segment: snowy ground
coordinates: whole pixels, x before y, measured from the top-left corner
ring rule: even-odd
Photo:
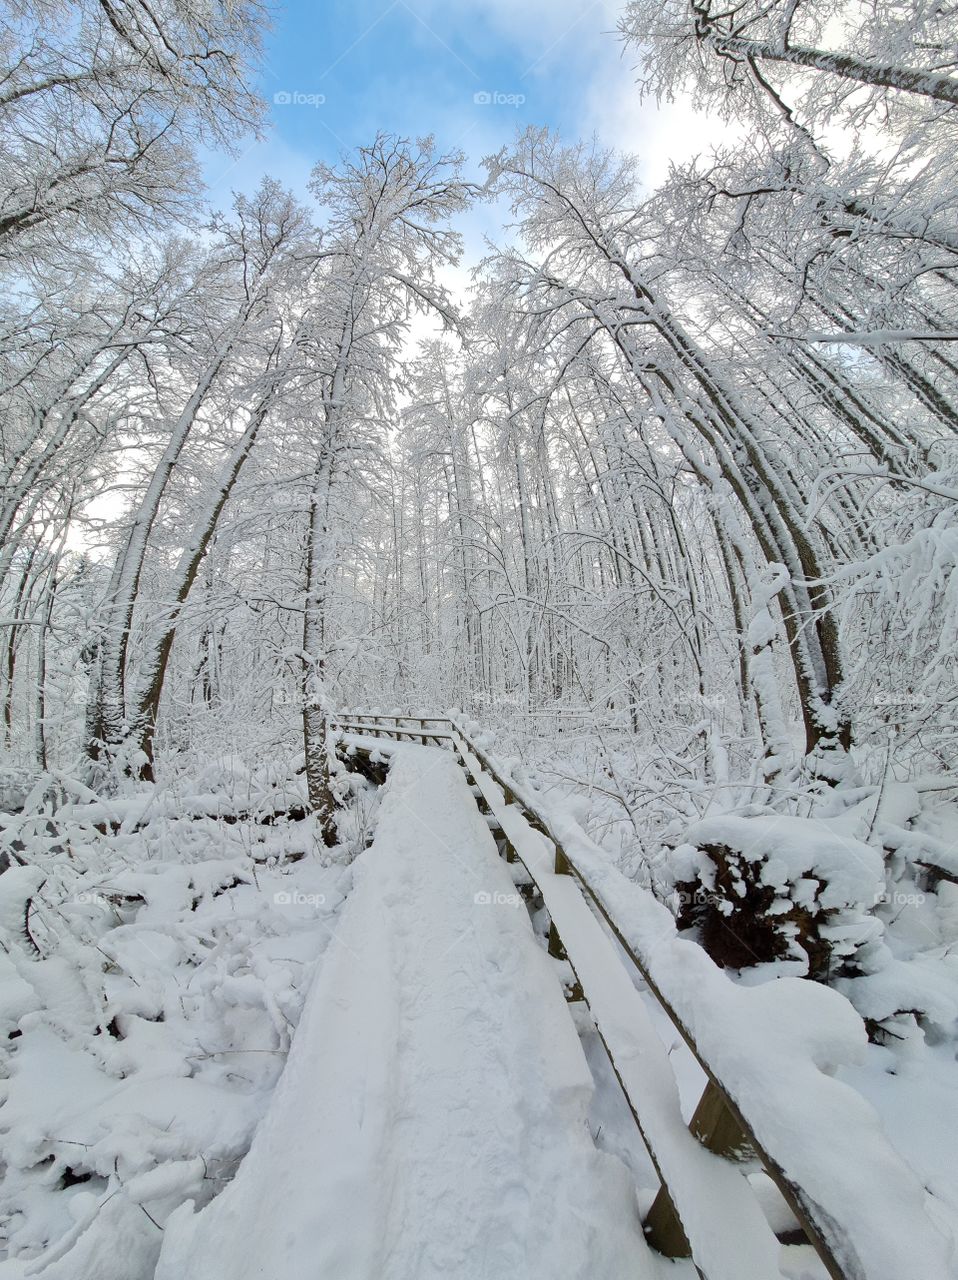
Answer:
[[[3,843],[15,863],[0,878],[0,1017],[3,1021],[0,1202],[8,1260],[0,1263],[0,1280],[254,1280],[417,1280],[421,1277],[686,1276],[687,1264],[667,1264],[648,1252],[639,1225],[658,1183],[593,1026],[582,1007],[564,1005],[557,966],[530,917],[449,752],[400,746],[385,789],[370,790],[353,774],[341,849],[324,851],[310,822],[272,817],[302,802],[302,781],[288,764],[247,772],[234,761],[216,761],[109,803],[75,789],[54,807],[39,794],[3,820]],[[946,881],[936,893],[914,893],[914,862],[949,839],[946,807],[918,812],[912,793],[888,787],[880,814],[866,794],[832,820],[851,840],[863,813],[875,848],[894,848],[892,896],[880,909],[887,952],[875,974],[846,982],[845,995],[897,1033],[840,1074],[876,1106],[890,1139],[926,1187],[930,1214],[945,1235],[958,1232],[955,1186],[955,892]],[[686,1118],[696,1102],[703,1076],[651,997],[649,1005],[678,1077]],[[798,1247],[783,1251],[783,1273],[798,1280],[822,1280],[822,1264]],[[794,1226],[769,1184],[758,1191],[776,1228]],[[740,975],[749,985],[776,977],[770,966]]]
[[[0,1264],[2,1277],[43,1276],[47,1280],[146,1280],[153,1275],[166,1216],[188,1196],[204,1204],[232,1179],[281,1073],[312,973],[328,948],[352,874],[350,860],[361,846],[376,793],[363,793],[350,812],[344,846],[327,856],[309,821],[258,820],[297,800],[299,781],[284,771],[249,774],[233,760],[218,761],[106,805],[83,800],[55,807],[35,796],[20,814],[3,814],[2,844],[7,853],[31,862],[0,875],[0,1014],[3,1076],[0,1139],[4,1165],[0,1201],[7,1262]],[[219,795],[218,808],[250,813],[234,823],[200,816],[210,792]],[[37,950],[24,932],[24,901],[32,893],[29,928]],[[105,816],[115,824],[108,834],[97,828]]]
[[[653,1276],[655,1265],[644,1242],[631,1178],[623,1163],[596,1150],[587,1124],[593,1083],[553,969],[451,755],[411,747],[396,753],[373,847],[362,860],[331,951],[308,1002],[283,1080],[238,1177],[214,1203],[196,1216],[186,1207],[168,1223],[157,1280],[308,1280],[426,1280],[430,1277],[622,1277]]]
[[[821,806],[822,819],[766,816],[751,824],[772,834],[765,853],[782,860],[792,830],[810,866],[837,837],[835,862],[863,869],[865,853],[885,864],[883,897],[866,919],[878,928],[875,948],[863,976],[838,980],[837,985],[884,1043],[869,1043],[860,1066],[842,1066],[837,1073],[876,1108],[890,1141],[925,1186],[927,1214],[958,1249],[958,1076],[958,886],[945,878],[930,886],[922,870],[927,863],[958,872],[958,806],[933,778],[926,793],[920,785],[884,780],[878,785],[841,789]],[[716,815],[710,825],[729,822],[721,814],[743,812],[748,798],[729,787],[724,794],[701,787],[701,797],[686,796],[682,816],[650,823],[644,839],[638,839],[621,803],[610,797],[635,778],[631,799],[644,822],[650,817],[644,801],[655,773],[636,766],[627,752],[603,751],[594,737],[570,734],[567,740],[519,742],[505,734],[498,740],[499,754],[534,780],[546,804],[573,809],[628,877],[653,887],[665,898],[676,864],[668,839],[672,831],[689,838],[697,808]],[[780,975],[803,971],[792,961],[783,961],[729,974],[747,985],[775,981]],[[701,1079],[692,1064],[678,1070],[684,1105],[694,1104]],[[653,1010],[676,1066],[688,1056],[671,1026]]]

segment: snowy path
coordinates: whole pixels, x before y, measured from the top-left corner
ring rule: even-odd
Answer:
[[[576,1280],[594,1276],[641,1280],[658,1270],[644,1242],[630,1178],[618,1161],[595,1150],[586,1120],[593,1084],[550,961],[542,949],[452,755],[436,749],[402,746],[395,754],[374,844],[357,865],[357,881],[300,1022],[288,1064],[265,1119],[234,1182],[202,1213],[185,1206],[168,1222],[157,1280],[427,1280],[441,1275],[466,1280]]]

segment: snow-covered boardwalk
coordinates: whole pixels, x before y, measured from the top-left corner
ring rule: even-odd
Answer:
[[[423,1280],[441,1276],[467,1280],[573,1280],[594,1276],[637,1280],[657,1274],[657,1261],[645,1245],[630,1175],[614,1158],[595,1149],[586,1121],[593,1083],[551,962],[538,941],[452,753],[430,748],[399,747],[392,765],[374,843],[357,865],[357,881],[302,1017],[287,1066],[268,1113],[234,1182],[199,1215],[186,1206],[168,1222],[157,1280]]]

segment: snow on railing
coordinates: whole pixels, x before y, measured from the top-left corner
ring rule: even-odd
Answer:
[[[521,861],[538,887],[553,920],[553,937],[575,971],[663,1185],[646,1223],[652,1243],[669,1255],[691,1254],[701,1274],[711,1280],[736,1273],[722,1242],[738,1249],[738,1278],[761,1273],[746,1263],[744,1236],[736,1241],[737,1223],[726,1221],[721,1237],[701,1202],[703,1194],[744,1218],[752,1211],[730,1184],[718,1178],[704,1191],[701,1165],[660,1115],[650,1114],[649,1096],[665,1111],[672,1095],[647,1067],[634,1069],[651,1047],[621,1018],[626,1004],[636,1025],[644,1015],[614,974],[587,917],[599,926],[584,900],[591,901],[703,1068],[709,1081],[689,1128],[708,1151],[732,1161],[753,1150],[782,1193],[833,1280],[946,1280],[958,1273],[954,1251],[927,1215],[921,1182],[888,1142],[876,1112],[859,1093],[833,1076],[836,1068],[860,1060],[867,1042],[863,1022],[849,1002],[836,991],[809,980],[788,977],[750,988],[734,984],[699,945],[679,937],[672,913],[647,890],[625,877],[571,816],[534,795],[461,724],[447,716],[385,716],[369,712],[345,714],[334,722],[344,734],[448,745],[456,752],[480,801],[503,832],[508,858]],[[760,1231],[751,1218],[751,1259],[768,1276],[779,1274]]]

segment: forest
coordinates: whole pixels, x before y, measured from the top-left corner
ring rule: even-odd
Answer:
[[[342,722],[358,712],[462,724],[531,794],[571,816],[616,873],[669,909],[679,933],[745,988],[790,978],[836,991],[861,1022],[862,1062],[841,1072],[871,1103],[924,1190],[927,1215],[958,1257],[953,1136],[958,1029],[958,14],[940,0],[629,0],[612,35],[649,102],[684,96],[727,125],[726,140],[646,186],[641,157],[531,125],[486,159],[386,130],[314,169],[305,194],[271,177],[218,208],[204,195],[200,149],[231,154],[267,124],[258,71],[270,14],[255,0],[6,0],[0,8],[0,739],[0,1277],[133,1280],[189,1275],[164,1222],[186,1200],[214,1204],[241,1164],[282,1070],[313,972],[321,972],[376,827],[380,789],[347,767]],[[540,1276],[537,1269],[283,1269],[269,1277]],[[477,262],[463,262],[462,218],[482,205],[500,227]],[[168,1115],[148,1112],[148,1090],[169,1099]],[[782,1275],[821,1280],[807,1259]]]

